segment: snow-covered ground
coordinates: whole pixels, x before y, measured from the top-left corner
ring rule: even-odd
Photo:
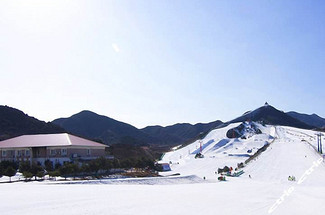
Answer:
[[[246,178],[221,183],[203,183],[164,185],[138,185],[140,184],[126,185],[88,184],[52,184],[36,182],[28,183],[23,183],[1,184],[1,197],[0,206],[2,215],[22,215],[31,214],[35,215],[42,214],[52,215],[63,214],[79,215],[82,214],[120,214],[145,214],[149,215],[153,214],[160,215],[173,214],[178,215],[189,215],[206,214],[210,215],[219,214],[236,214],[259,215],[268,214],[269,209],[275,202],[291,184],[286,184],[266,182]],[[315,215],[324,213],[324,209],[325,189],[323,185],[313,186],[304,186],[296,185],[294,192],[284,200],[272,214],[311,214]]]
[[[171,171],[164,174],[180,173],[180,176],[172,177],[137,179],[119,179],[96,181],[70,182],[65,183],[57,182],[20,182],[8,184],[0,184],[1,199],[0,204],[1,214],[35,214],[149,214],[165,215],[170,214],[194,215],[201,214],[254,214],[258,215],[269,214],[324,214],[325,210],[325,164],[320,155],[314,150],[317,145],[314,131],[278,126],[259,126],[264,134],[249,135],[249,139],[227,139],[226,132],[231,128],[236,127],[240,124],[233,124],[225,128],[217,129],[209,133],[202,141],[204,158],[198,159],[193,158],[199,150],[200,146],[198,141],[185,147],[166,154],[162,162],[172,162]],[[244,168],[245,174],[237,178],[228,177],[226,182],[217,182],[215,172],[217,168],[226,165],[235,167],[237,163],[246,160],[248,156],[267,142],[272,142],[270,146],[256,159],[252,161]],[[288,175],[293,175],[298,179],[294,182],[287,181]],[[203,180],[204,175],[208,180]]]

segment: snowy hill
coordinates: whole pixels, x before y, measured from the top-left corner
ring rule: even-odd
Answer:
[[[194,174],[200,177],[205,177],[209,180],[216,180],[217,175],[215,173],[217,169],[226,166],[236,168],[238,164],[244,162],[267,143],[271,143],[269,147],[259,156],[254,160],[248,163],[244,168],[245,173],[243,177],[250,175],[255,179],[260,180],[270,180],[283,182],[286,181],[289,175],[300,176],[316,161],[322,157],[316,152],[317,142],[314,131],[282,126],[272,126],[268,125],[264,126],[260,124],[252,122],[253,123],[237,123],[231,124],[226,127],[213,130],[206,136],[202,140],[198,140],[182,148],[166,153],[161,161],[164,163],[170,163],[171,171],[162,173],[164,175],[174,174],[178,173],[181,175],[190,175]],[[239,127],[244,127],[241,132],[241,138],[228,138],[226,133]],[[313,177],[325,179],[325,166],[323,162],[320,169]],[[195,158],[195,155],[202,150],[203,158]],[[252,126],[262,132],[253,132]]]
[[[216,177],[215,173],[219,167],[230,166],[234,168],[240,163],[244,162],[250,156],[254,154],[260,148],[274,139],[275,131],[274,127],[270,126],[263,126],[257,123],[253,123],[254,127],[257,127],[263,133],[256,134],[250,133],[251,131],[241,134],[248,136],[244,138],[228,138],[226,134],[230,130],[242,125],[241,123],[235,123],[223,128],[216,129],[207,134],[202,140],[198,140],[180,149],[166,153],[161,161],[163,163],[170,163],[172,171],[162,174],[172,174],[179,173],[182,175],[188,175],[195,174],[201,177],[212,178]],[[205,158],[195,158],[195,155],[201,151]],[[245,127],[249,127],[247,123]]]

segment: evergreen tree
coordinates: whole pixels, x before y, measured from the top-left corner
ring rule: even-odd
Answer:
[[[33,163],[31,167],[30,173],[31,172],[35,178],[35,181],[38,173],[39,172],[43,171],[44,173],[44,171],[43,167],[39,164],[37,163]]]
[[[49,174],[50,177],[54,177],[55,181],[56,179],[56,177],[60,176],[60,174],[59,170],[53,170],[55,171],[50,171]]]
[[[49,160],[46,160],[44,163],[44,164],[46,171],[48,171],[49,172],[54,170],[53,166],[53,162]]]
[[[24,170],[23,175],[25,179],[25,181],[27,181],[32,180],[30,179],[34,176],[33,175],[30,171],[25,171]]]
[[[11,177],[15,175],[17,171],[16,169],[11,166],[8,166],[6,170],[4,171],[4,175],[9,177],[10,179],[10,183],[11,181]]]
[[[23,173],[24,172],[30,172],[31,171],[31,167],[30,162],[26,161],[22,162],[20,162],[19,167],[19,171]]]
[[[75,163],[65,163],[64,165],[60,167],[59,171],[61,176],[65,177],[65,179],[66,179],[68,175],[73,175],[75,178],[80,171],[79,164]]]
[[[114,159],[113,162],[113,168],[120,168],[121,167],[120,162],[118,159]]]
[[[42,169],[42,171],[38,171],[36,174],[37,177],[43,179],[44,175],[45,177],[45,173]]]
[[[72,174],[74,177],[75,178],[80,171],[80,168],[78,163],[73,163],[69,164],[70,166],[70,168],[68,169],[70,169]]]
[[[95,159],[97,160],[93,160],[89,162],[89,168],[91,172],[95,172],[96,177],[98,174],[99,169],[100,171],[100,164],[99,160]]]
[[[66,181],[66,179],[68,174],[71,173],[71,169],[70,165],[66,163],[67,164],[62,165],[59,169],[59,172],[61,176],[65,178]]]

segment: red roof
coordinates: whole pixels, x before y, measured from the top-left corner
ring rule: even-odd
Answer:
[[[6,140],[0,142],[0,148],[16,148],[39,147],[46,147],[67,146],[72,146],[95,147],[109,147],[106,145],[102,144],[82,138],[70,134],[64,133],[60,133],[62,134],[45,134],[29,135],[25,135]]]

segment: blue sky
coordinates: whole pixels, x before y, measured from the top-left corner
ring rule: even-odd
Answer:
[[[41,0],[0,0],[0,7],[0,103],[15,107],[41,120],[50,121],[59,117],[66,117],[86,109],[132,124],[140,128],[149,125],[168,125],[180,122],[207,122],[219,119],[227,121],[247,111],[263,105],[265,101],[284,111],[294,110],[306,113],[316,113],[325,118],[323,82],[325,63],[325,3],[321,1],[248,1],[105,1],[91,0],[87,1]]]

